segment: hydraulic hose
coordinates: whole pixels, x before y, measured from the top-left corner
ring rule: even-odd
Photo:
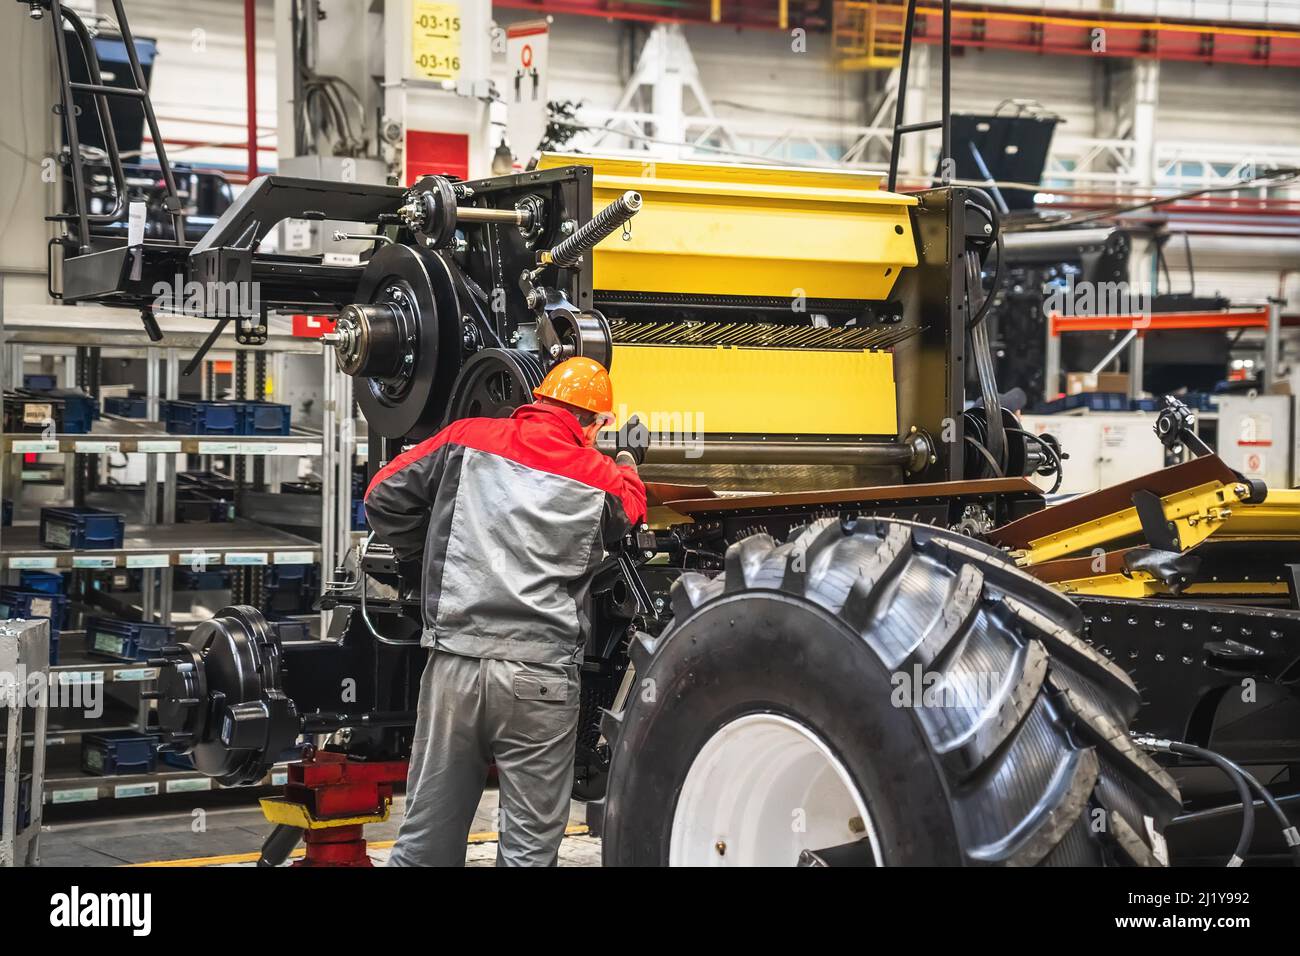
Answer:
[[[1171,753],[1195,757],[1213,764],[1225,773],[1237,788],[1242,804],[1242,825],[1236,848],[1225,866],[1232,867],[1242,866],[1254,834],[1255,816],[1254,803],[1244,774],[1239,767],[1226,758],[1210,750],[1186,743],[1137,735],[1133,740],[1137,745],[1152,751]]]
[[[1253,775],[1234,761],[1224,757],[1224,761],[1234,768],[1258,795],[1262,801],[1278,821],[1285,842],[1296,866],[1300,866],[1300,828],[1292,824],[1281,806],[1269,790]],[[1174,746],[1209,753],[1201,748],[1179,743]],[[1176,748],[1173,752],[1179,752]]]

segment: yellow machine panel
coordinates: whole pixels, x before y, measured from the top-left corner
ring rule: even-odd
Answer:
[[[892,353],[878,351],[619,345],[611,371],[619,423],[636,413],[652,432],[686,436],[733,434],[794,435],[811,433],[841,436],[897,435],[897,423]],[[800,388],[774,388],[774,383],[786,384],[803,383]]]
[[[644,205],[626,233],[610,236],[594,249],[594,287],[599,290],[697,294],[881,300],[888,296],[903,268],[917,265],[917,256],[908,209],[917,199],[881,190],[878,174],[679,162],[656,162],[544,153],[539,168],[584,165],[594,168],[594,207],[600,209],[629,189],[642,193]]]

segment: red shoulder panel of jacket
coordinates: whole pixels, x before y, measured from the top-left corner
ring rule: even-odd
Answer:
[[[644,485],[632,469],[619,467],[603,453],[582,444],[582,433],[575,419],[565,410],[541,405],[524,405],[509,419],[476,418],[460,420],[398,456],[376,474],[367,491],[367,495],[383,480],[448,443],[453,443],[508,459],[530,468],[572,479],[618,497],[629,521],[636,523],[645,516],[646,500]]]

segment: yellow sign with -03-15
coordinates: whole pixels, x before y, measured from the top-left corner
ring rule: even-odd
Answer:
[[[414,0],[411,13],[412,65],[416,76],[437,81],[457,81],[461,70],[461,39],[462,23],[459,5],[452,3],[430,2],[426,0]]]

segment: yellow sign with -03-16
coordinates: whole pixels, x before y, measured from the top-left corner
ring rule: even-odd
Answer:
[[[462,23],[459,5],[452,3],[430,2],[426,0],[414,0],[411,13],[412,64],[415,75],[422,78],[439,81],[457,81],[461,70],[461,39]]]

